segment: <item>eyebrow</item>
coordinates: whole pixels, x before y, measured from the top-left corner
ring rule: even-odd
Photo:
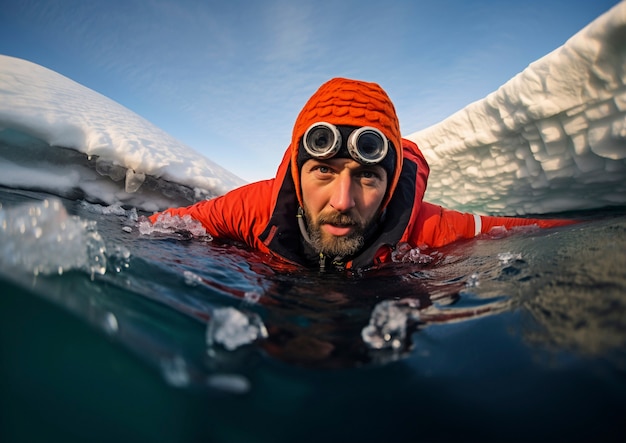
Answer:
[[[338,158],[335,157],[327,159],[310,159],[316,164],[322,164],[327,165],[332,167],[336,167],[337,161],[335,160],[345,160],[354,161],[356,160],[345,158]],[[375,169],[380,170],[384,170],[384,168],[379,164],[366,165],[357,162],[358,166],[355,167],[354,170],[371,170]]]

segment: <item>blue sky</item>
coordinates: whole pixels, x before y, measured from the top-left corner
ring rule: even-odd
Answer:
[[[250,181],[272,177],[288,143],[295,118],[307,99],[326,80],[338,76],[377,82],[386,89],[396,105],[404,135],[433,125],[465,106],[489,94],[534,61],[550,52],[619,1],[529,0],[523,2],[496,0],[256,0],[0,0],[0,53],[32,61],[56,71],[124,105],[245,180]]]

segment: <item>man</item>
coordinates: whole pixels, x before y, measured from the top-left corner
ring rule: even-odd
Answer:
[[[450,210],[422,201],[430,169],[417,145],[402,138],[394,106],[384,90],[377,84],[339,78],[335,78],[322,85],[304,106],[295,123],[291,142],[279,167],[275,178],[243,186],[215,199],[204,201],[185,208],[169,209],[164,212],[174,216],[189,215],[203,224],[210,235],[235,240],[290,263],[323,268],[359,269],[390,261],[392,251],[399,245],[415,248],[437,248],[463,238],[471,238],[499,226],[507,228],[526,225],[549,227],[564,225],[570,221],[480,216]],[[161,214],[155,214],[150,219],[154,224]]]

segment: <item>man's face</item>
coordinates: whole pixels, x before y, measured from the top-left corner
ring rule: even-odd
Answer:
[[[353,255],[361,249],[364,243],[364,234],[368,226],[376,219],[387,188],[387,175],[385,169],[376,165],[363,165],[349,158],[332,158],[324,160],[311,159],[305,162],[301,170],[301,183],[304,209],[311,241],[316,251],[327,255],[344,256]]]

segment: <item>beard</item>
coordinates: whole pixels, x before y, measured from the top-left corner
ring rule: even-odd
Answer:
[[[365,243],[365,233],[368,225],[365,223],[347,214],[338,213],[328,214],[321,213],[314,221],[309,212],[305,209],[304,213],[306,218],[311,245],[317,253],[319,253],[330,256],[345,257],[354,255],[362,248]],[[348,225],[352,227],[352,231],[348,235],[342,236],[335,236],[325,232],[320,228],[324,223],[329,223],[339,225]]]

